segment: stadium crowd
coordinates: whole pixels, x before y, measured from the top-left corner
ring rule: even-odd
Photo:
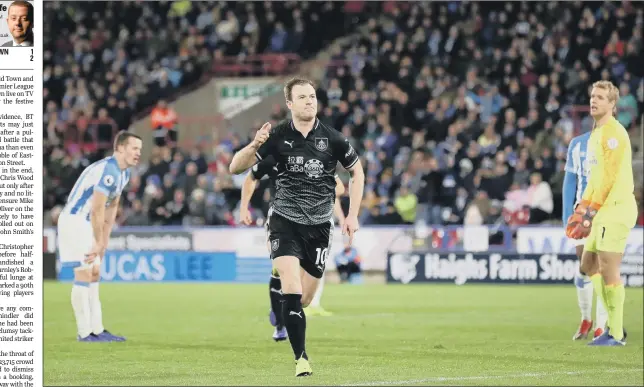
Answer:
[[[223,57],[236,57],[241,61],[249,55],[265,53],[296,53],[303,59],[308,59],[335,39],[353,31],[361,16],[355,12],[347,13],[345,4],[338,2],[195,2],[188,1],[132,2],[92,2],[85,4],[70,2],[51,1],[44,4],[44,127],[45,195],[45,211],[58,212],[80,171],[91,162],[103,156],[116,131],[128,128],[136,117],[146,113],[162,99],[171,99],[187,89],[201,85],[201,80],[212,75],[211,70]],[[49,223],[52,219],[47,215],[44,220]],[[378,8],[377,4],[366,7]]]
[[[510,225],[558,221],[561,217],[561,194],[567,145],[572,137],[591,128],[587,111],[589,86],[598,79],[612,80],[620,89],[618,120],[634,134],[639,133],[644,96],[643,11],[627,2],[613,3],[550,2],[464,3],[386,3],[362,13],[369,17],[366,32],[336,50],[318,90],[320,119],[341,131],[361,153],[367,174],[361,225],[426,222],[432,224],[487,224],[503,222]],[[98,149],[65,140],[71,130],[108,144],[113,128],[126,129],[134,116],[164,98],[171,98],[180,88],[196,83],[218,55],[235,56],[250,52],[294,52],[310,56],[340,34],[318,27],[342,10],[327,3],[292,3],[274,11],[270,2],[227,8],[216,3],[206,5],[181,1],[172,3],[103,3],[88,11],[69,3],[44,3],[50,17],[45,30],[52,34],[45,46],[45,161],[45,206],[55,215],[81,169],[99,155]],[[149,162],[132,178],[119,222],[126,225],[235,224],[242,176],[229,176],[226,166],[233,153],[253,137],[263,117],[244,139],[232,133],[213,146],[202,144],[189,150],[156,147]],[[267,210],[268,190],[264,181],[251,202],[256,217],[261,221]],[[270,118],[275,122],[288,116],[278,105]],[[640,141],[632,141],[637,157],[641,158]],[[642,209],[642,186],[635,190]]]

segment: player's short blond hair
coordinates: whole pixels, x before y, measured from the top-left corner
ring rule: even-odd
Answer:
[[[608,98],[610,102],[618,103],[619,99],[619,90],[612,82],[604,80],[600,81],[598,81],[594,83],[593,82],[592,88],[596,88],[606,90],[608,93]]]

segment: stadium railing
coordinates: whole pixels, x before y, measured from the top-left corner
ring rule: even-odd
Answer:
[[[106,120],[102,121],[98,119],[89,120],[86,125],[83,125],[86,129],[80,129],[77,124],[77,130],[65,130],[63,140],[66,148],[75,145],[80,147],[88,151],[92,151],[108,149],[112,147],[112,141],[100,141],[98,131],[98,126],[107,124],[111,126],[111,132],[110,139],[113,139],[118,131],[120,130],[115,120],[109,117]],[[89,134],[90,139],[89,141],[84,137]]]
[[[229,56],[220,58],[215,60],[212,65],[211,72],[213,77],[266,76],[272,76],[281,75],[285,73],[297,73],[301,63],[301,58],[296,54],[287,54],[271,53],[269,54],[249,55],[242,58],[235,56]]]

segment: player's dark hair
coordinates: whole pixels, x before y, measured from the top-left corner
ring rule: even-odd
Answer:
[[[12,2],[8,8],[8,11],[12,6],[17,6],[26,7],[28,11],[28,19],[32,22],[34,18],[34,8],[32,4],[30,2],[21,0],[17,0],[17,1]]]
[[[126,131],[120,131],[116,136],[114,142],[114,151],[116,151],[117,150],[119,146],[127,144],[130,138],[135,138],[141,140],[143,139],[139,136],[130,132]]]
[[[303,85],[311,85],[315,90],[315,84],[310,79],[296,77],[291,79],[285,84],[284,89],[284,93],[286,101],[292,101],[292,90],[294,86],[298,85],[302,86]]]

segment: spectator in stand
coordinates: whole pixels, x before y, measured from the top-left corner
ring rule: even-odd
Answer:
[[[408,224],[412,224],[415,222],[417,215],[417,208],[418,200],[417,195],[410,191],[410,185],[402,185],[399,190],[394,202],[394,205],[398,214],[401,218],[404,223]]]
[[[465,212],[465,215],[463,223],[465,225],[470,225],[474,226],[487,224],[490,213],[491,203],[487,195],[483,190],[477,193],[475,198],[468,206]]]
[[[100,108],[98,111],[98,115],[97,119],[92,122],[90,130],[94,133],[94,137],[98,143],[104,146],[113,142],[114,137],[119,130],[116,123],[112,118],[108,116],[108,110],[105,108]]]
[[[514,170],[513,181],[515,183],[521,187],[527,187],[529,184],[529,180],[530,172],[526,166],[527,162],[523,158],[516,161]]]
[[[554,173],[548,182],[548,184],[551,188],[553,197],[553,210],[552,215],[553,217],[562,218],[563,204],[563,198],[562,194],[563,190],[563,183],[565,175],[565,165],[558,165],[558,170]]]
[[[160,226],[166,224],[165,222],[168,217],[168,214],[165,207],[166,201],[164,197],[164,191],[151,184],[148,184],[146,188],[147,191],[153,191],[149,193],[153,196],[148,205],[148,216],[150,221],[150,225],[156,225]]]
[[[274,30],[270,38],[270,51],[276,53],[284,52],[283,51],[287,46],[287,41],[288,35],[285,29],[283,24],[278,21],[275,25]]]
[[[444,224],[451,225],[455,225],[464,224],[465,214],[467,207],[469,199],[469,195],[466,189],[460,186],[457,190],[457,194],[451,206],[443,208],[442,213],[441,219]],[[441,224],[439,223],[428,223],[431,224]]]
[[[168,105],[166,100],[160,99],[155,108],[151,110],[150,118],[155,140],[155,145],[161,147],[174,144],[176,143],[178,138],[177,133],[177,129],[178,117],[174,109]]]
[[[165,211],[164,215],[166,220],[165,224],[177,226],[178,225],[183,225],[184,216],[188,215],[189,210],[188,205],[186,202],[185,193],[182,189],[176,189],[174,192],[173,199],[169,201],[165,204]]]
[[[419,205],[419,212],[426,224],[434,225],[438,225],[442,223],[442,206],[443,202],[441,192],[443,189],[443,182],[445,177],[444,173],[440,171],[437,159],[426,155],[424,163],[428,165],[424,168],[425,173],[422,177],[421,186],[419,190],[418,199],[422,205]]]
[[[530,207],[530,198],[529,194],[527,190],[522,188],[518,183],[513,183],[510,187],[509,191],[506,194],[506,198],[503,205],[506,210],[512,213],[522,210],[525,207]]]
[[[527,190],[522,188],[519,184],[515,182],[510,186],[510,190],[506,194],[506,199],[503,203],[503,209],[502,211],[505,223],[510,226],[517,226],[526,224],[529,218],[530,211],[529,208],[529,196]]]
[[[341,283],[352,282],[353,279],[360,276],[361,270],[361,259],[356,248],[348,243],[348,239],[346,238],[343,250],[335,256],[335,264],[340,277]]]
[[[484,132],[479,136],[478,140],[478,144],[480,145],[482,154],[489,154],[491,155],[496,153],[497,149],[501,144],[501,138],[499,134],[497,134],[495,128],[493,124],[488,124],[485,128]]]
[[[148,216],[149,215],[145,213],[142,202],[138,199],[133,202],[131,207],[122,223],[127,226],[147,226],[151,223]]]
[[[530,210],[530,224],[538,224],[550,219],[554,208],[553,195],[550,187],[547,182],[543,181],[541,173],[535,172],[530,175],[530,187],[528,187],[528,194]]]
[[[630,92],[630,87],[627,82],[623,82],[619,88],[619,94],[620,98],[617,104],[618,113],[617,116],[618,121],[626,128],[630,128],[632,124],[636,119],[638,115],[638,106],[637,102],[635,98]]]

